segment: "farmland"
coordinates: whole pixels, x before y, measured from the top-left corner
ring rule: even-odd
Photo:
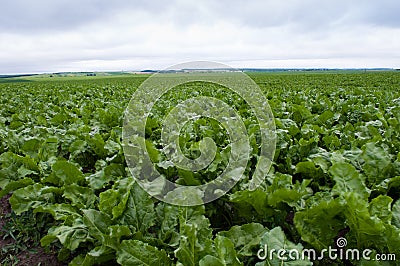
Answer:
[[[129,174],[122,146],[124,112],[134,92],[148,76],[138,75],[107,77],[51,78],[19,78],[17,82],[0,82],[0,196],[8,198],[13,211],[2,218],[20,226],[1,228],[5,239],[11,232],[18,243],[32,247],[39,245],[58,253],[59,260],[71,265],[310,265],[310,260],[282,261],[277,255],[263,260],[257,257],[257,252],[266,245],[271,249],[292,249],[300,253],[304,249],[314,249],[318,252],[329,247],[364,250],[369,248],[371,259],[377,254],[394,254],[400,260],[400,73],[394,71],[378,72],[249,73],[250,77],[258,84],[268,101],[275,118],[277,141],[272,167],[262,184],[254,191],[248,189],[246,177],[240,181],[225,195],[208,204],[192,207],[173,206],[150,197]],[[227,89],[215,85],[203,86],[193,83],[176,89],[159,100],[146,124],[146,144],[153,162],[168,180],[187,186],[204,184],[216,178],[227,167],[231,145],[225,129],[212,118],[200,118],[187,124],[179,141],[183,153],[192,160],[200,156],[199,140],[208,137],[213,138],[216,144],[217,155],[209,167],[193,173],[166,164],[160,144],[162,119],[179,101],[198,95],[218,98],[228,103],[243,119],[249,138],[251,153],[244,174],[249,176],[253,173],[260,151],[259,128],[251,110],[242,99]],[[364,258],[343,260],[326,257],[312,260],[315,265],[333,264],[342,265],[385,265]],[[0,265],[13,265],[10,256],[21,249],[11,250],[2,246]],[[345,246],[338,246],[338,238],[347,240]],[[23,228],[28,220],[31,228]]]

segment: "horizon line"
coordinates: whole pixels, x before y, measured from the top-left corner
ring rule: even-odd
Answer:
[[[400,68],[390,67],[361,67],[343,68],[337,67],[333,68],[325,67],[285,67],[269,68],[255,67],[231,68],[213,68],[185,69],[167,70],[153,69],[129,70],[99,70],[87,71],[89,70],[81,71],[71,71],[41,72],[30,72],[14,73],[0,74],[0,78],[15,77],[31,76],[40,75],[75,74],[104,73],[122,73],[126,74],[133,73],[142,73],[144,74],[149,73],[181,71],[188,71],[195,70],[199,71],[224,70],[236,70],[254,72],[263,72],[286,71],[330,71],[341,70],[345,71],[354,70],[361,70],[359,71],[368,70],[400,70]]]

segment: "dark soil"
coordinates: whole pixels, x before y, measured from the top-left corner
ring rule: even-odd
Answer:
[[[11,207],[9,201],[10,196],[6,196],[0,199],[0,265],[9,265],[34,266],[38,265],[45,266],[58,266],[67,265],[58,261],[57,257],[57,253],[54,251],[47,252],[39,245],[32,246],[28,246],[28,250],[19,251],[16,255],[11,247],[16,245],[15,240],[11,237],[7,237],[3,240],[3,234],[2,234],[4,225],[8,222],[7,214],[11,214]]]
[[[21,253],[17,255],[17,257],[19,261],[17,265],[26,266],[38,265],[45,266],[55,266],[68,265],[62,263],[58,261],[56,253],[47,253],[40,247],[37,248],[37,253],[35,253],[27,251],[21,252]]]

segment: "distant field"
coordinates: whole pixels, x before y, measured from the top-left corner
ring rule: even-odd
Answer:
[[[136,72],[63,72],[61,73],[34,74],[8,75],[0,75],[0,82],[27,81],[40,81],[53,80],[53,81],[69,79],[83,79],[81,80],[104,78],[114,78],[129,77],[137,75],[149,75],[148,73]]]
[[[248,73],[265,94],[275,118],[277,143],[273,166],[263,184],[255,191],[248,190],[247,185],[256,165],[260,147],[260,132],[254,115],[241,98],[224,87],[194,83],[178,88],[159,99],[146,126],[146,146],[157,169],[168,179],[182,185],[200,185],[214,179],[226,168],[232,146],[223,127],[212,119],[203,117],[185,126],[179,143],[184,154],[193,160],[199,156],[199,141],[207,136],[215,140],[218,154],[208,167],[194,173],[166,164],[160,141],[162,119],[180,100],[198,95],[212,96],[230,104],[242,117],[248,133],[252,152],[243,179],[226,195],[211,203],[196,207],[176,207],[150,198],[129,175],[121,143],[124,111],[133,93],[149,75],[133,74],[64,77],[48,75],[0,79],[0,196],[11,195],[12,214],[3,213],[1,219],[17,224],[33,221],[36,227],[8,227],[18,245],[33,248],[38,245],[49,246],[57,251],[61,260],[72,265],[215,265],[284,265],[277,257],[264,261],[257,257],[257,251],[267,244],[270,249],[291,248],[301,252],[303,248],[320,250],[337,246],[337,238],[344,237],[347,241],[346,249],[372,249],[371,257],[377,254],[394,254],[400,259],[400,71],[317,71],[301,72]],[[352,259],[346,260],[327,258],[313,261],[315,265],[367,265]],[[0,264],[11,263],[11,258],[22,249],[10,249],[3,245]],[[291,265],[309,265],[309,260],[301,262],[294,260]],[[12,237],[3,230],[4,238]]]

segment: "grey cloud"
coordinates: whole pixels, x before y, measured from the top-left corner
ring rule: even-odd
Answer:
[[[400,26],[400,21],[399,17],[400,11],[400,1],[392,0],[382,0],[380,1],[367,1],[358,8],[354,8],[354,16],[358,18],[362,22],[370,24],[371,26],[392,27],[396,28]]]
[[[1,6],[2,14],[0,18],[0,30],[4,32],[31,32],[70,29],[93,22],[100,22],[106,20],[111,20],[121,12],[136,12],[141,11],[149,14],[156,18],[164,17],[165,22],[171,22],[183,27],[197,23],[204,24],[211,24],[216,21],[223,20],[251,27],[272,27],[290,24],[307,31],[311,31],[326,27],[363,23],[392,27],[400,26],[398,15],[400,11],[400,2],[395,0],[367,1],[358,0],[354,1],[339,0],[335,1],[325,0],[291,0],[281,1],[277,0],[257,1],[232,1],[226,0],[214,1],[210,0],[200,1],[188,1],[178,0],[168,1],[154,0],[150,1],[142,0],[129,1],[119,0],[112,1],[96,0],[77,1],[69,0],[39,0],[35,1],[23,0],[8,0],[3,2]]]
[[[366,23],[372,25],[378,25],[384,27],[396,27],[400,26],[400,21],[397,16],[400,12],[400,1],[394,0],[383,0],[379,1],[357,0],[353,1],[339,0],[334,1],[326,0],[291,0],[281,1],[277,0],[257,1],[235,1],[224,0],[216,2],[207,2],[210,12],[217,16],[251,27],[258,27],[262,28],[279,26],[291,24],[303,29],[311,31],[325,27],[349,26]]]
[[[37,32],[57,30],[68,30],[92,22],[99,22],[110,19],[121,11],[128,9],[134,11],[143,10],[150,12],[158,13],[162,10],[162,6],[158,0],[148,1],[143,0],[137,1],[128,1],[118,0],[114,1],[92,0],[83,1],[65,0],[40,0],[36,1],[22,0],[8,0],[1,3],[0,31],[5,32]]]
[[[262,1],[208,0],[196,1],[174,0],[168,1],[156,0],[116,1],[92,0],[35,0],[4,0],[0,5],[0,72],[27,72],[49,70],[63,70],[65,65],[70,69],[90,66],[94,69],[113,68],[126,59],[137,67],[145,61],[144,68],[167,58],[173,63],[182,60],[214,59],[244,61],[255,61],[264,59],[291,60],[307,60],[363,57],[372,62],[383,62],[387,60],[387,65],[393,65],[393,58],[399,58],[399,42],[400,22],[398,18],[400,1],[388,0],[375,1],[317,0],[270,0]]]

